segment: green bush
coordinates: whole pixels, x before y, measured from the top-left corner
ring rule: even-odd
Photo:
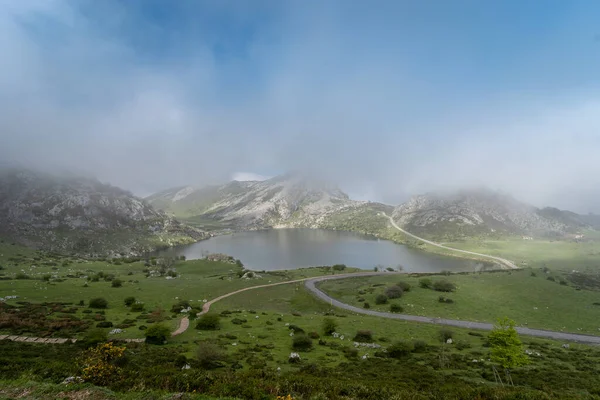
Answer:
[[[237,325],[241,325],[248,322],[247,321],[246,319],[237,318],[233,318],[231,321],[231,323]]]
[[[444,279],[436,281],[433,285],[433,289],[436,291],[445,292],[453,292],[456,288],[455,284],[447,280]]]
[[[109,321],[101,321],[103,322],[98,322],[96,325],[97,328],[109,328],[113,327],[113,323]]]
[[[432,280],[428,278],[423,278],[419,280],[419,287],[426,289],[431,289],[433,284],[432,285]]]
[[[166,325],[160,324],[154,324],[147,328],[144,332],[146,339],[146,343],[152,344],[163,345],[170,336],[170,329]]]
[[[124,298],[124,304],[129,307],[133,305],[136,301],[135,297],[131,296]]]
[[[408,282],[402,281],[401,281],[396,284],[396,285],[402,289],[404,293],[405,292],[409,292],[411,288],[411,286]]]
[[[454,334],[453,331],[447,328],[442,328],[441,330],[440,328],[439,334],[440,340],[445,343],[448,339],[452,339]]]
[[[346,265],[342,264],[336,264],[332,266],[332,269],[336,271],[344,271],[342,270],[346,269]]]
[[[196,325],[196,329],[203,330],[216,330],[220,329],[220,318],[218,314],[205,314],[198,318]]]
[[[369,309],[370,308],[370,304],[367,302],[366,301],[363,305],[364,310],[365,309]]]
[[[380,295],[377,295],[375,300],[375,304],[380,305],[385,304],[388,302],[388,298],[387,296],[383,294],[378,294]]]
[[[144,311],[145,306],[144,303],[138,302],[136,302],[132,304],[130,310],[133,312],[140,312]]]
[[[427,350],[428,346],[426,342],[422,340],[418,339],[417,339],[413,341],[413,351],[417,353],[421,352],[425,352]]]
[[[89,307],[91,308],[102,309],[106,309],[108,306],[108,302],[106,299],[102,298],[94,298],[89,301]]]
[[[86,332],[83,338],[84,343],[89,346],[94,346],[99,343],[108,341],[108,335],[106,331],[102,329],[91,329]]]
[[[23,280],[28,279],[30,279],[30,276],[22,272],[18,272],[15,276],[15,279]]]
[[[225,358],[225,354],[222,349],[222,348],[215,344],[206,342],[201,342],[196,352],[196,358],[199,362],[200,366],[206,369],[213,369],[221,366],[222,362]]]
[[[389,357],[396,358],[400,358],[408,356],[414,349],[413,343],[405,340],[401,340],[394,343],[394,344],[387,348],[387,353]]]
[[[306,335],[302,333],[298,334],[293,335],[292,343],[292,347],[294,350],[307,351],[311,349],[313,345],[312,340],[311,338]]]
[[[395,303],[390,305],[390,311],[394,313],[400,313],[404,311],[403,307],[400,305]]]
[[[385,293],[385,295],[390,299],[395,299],[400,298],[403,294],[403,290],[401,287],[397,286],[393,286],[386,288]]]
[[[330,317],[327,317],[323,319],[322,327],[324,335],[329,336],[336,331],[337,327],[337,323],[336,320]]]
[[[308,335],[311,339],[319,339],[320,337],[320,336],[317,332],[311,331],[313,332],[309,332]]]
[[[51,278],[51,275],[49,274],[45,274],[42,276],[42,280],[45,282],[49,282]]]
[[[373,341],[372,332],[369,330],[359,330],[354,337],[353,340],[357,342],[363,342],[370,343]]]
[[[172,306],[171,311],[171,312],[178,313],[183,309],[186,309],[191,306],[190,305],[189,301],[185,300],[180,300],[180,301]]]
[[[119,279],[113,279],[111,283],[111,285],[113,288],[117,288],[122,287],[122,283],[124,283]]]

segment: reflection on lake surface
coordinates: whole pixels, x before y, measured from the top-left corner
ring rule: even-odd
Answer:
[[[481,263],[474,261],[457,258],[440,256],[424,252],[388,241],[354,233],[314,229],[273,229],[269,230],[241,232],[217,237],[189,245],[176,247],[162,251],[158,255],[184,255],[188,259],[200,259],[207,253],[224,253],[242,261],[246,268],[256,270],[278,270],[338,264],[372,270],[374,266],[379,265],[395,267],[401,265],[406,272],[474,271],[481,267]]]

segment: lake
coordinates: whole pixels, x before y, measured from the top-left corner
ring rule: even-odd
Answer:
[[[159,252],[160,256],[184,256],[188,259],[200,259],[208,253],[224,253],[242,261],[246,268],[254,270],[279,270],[338,264],[345,264],[350,267],[372,270],[375,265],[394,267],[401,265],[406,272],[474,271],[482,268],[482,264],[475,261],[437,255],[413,249],[403,245],[355,233],[314,229],[273,229],[268,230],[240,232],[229,235],[217,236],[207,240],[188,245],[175,247]]]

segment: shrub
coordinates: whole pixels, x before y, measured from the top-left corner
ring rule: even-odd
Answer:
[[[425,352],[427,349],[427,344],[425,341],[417,339],[413,341],[413,351],[418,353],[419,352]]]
[[[396,285],[402,289],[404,293],[405,292],[409,292],[411,288],[411,286],[408,282],[402,281],[401,281],[396,284]]]
[[[366,302],[363,304],[363,308],[368,309],[370,308],[370,304],[367,302]]]
[[[395,303],[390,305],[390,311],[394,313],[400,313],[404,311],[403,307],[400,305]]]
[[[191,306],[190,305],[189,301],[185,300],[180,300],[180,301],[172,306],[171,311],[171,312],[178,313],[183,309],[186,309]]]
[[[136,302],[132,304],[130,310],[133,312],[143,312],[145,307],[144,304],[140,302]]]
[[[328,336],[335,332],[337,328],[337,323],[333,318],[327,317],[328,318],[324,318],[322,325],[323,333]]]
[[[401,287],[397,286],[393,286],[386,288],[385,293],[385,295],[390,299],[395,299],[399,298],[403,295],[403,291]]]
[[[18,272],[15,276],[15,279],[19,279],[22,280],[26,279],[30,279],[29,275],[26,274],[22,272]]]
[[[369,343],[373,341],[372,334],[373,333],[369,330],[359,330],[354,337],[353,340],[357,342],[365,342]]]
[[[385,304],[388,302],[388,298],[387,296],[383,294],[378,294],[375,300],[375,304],[380,305]]]
[[[222,362],[225,358],[225,355],[221,347],[215,344],[206,342],[201,342],[196,352],[196,358],[199,362],[200,366],[206,369],[213,369],[221,366]]]
[[[567,281],[561,278],[559,282],[560,285],[566,285],[568,284]]]
[[[531,271],[530,275],[531,277],[535,277],[538,275],[533,271]]]
[[[453,292],[456,288],[455,284],[447,280],[443,279],[444,280],[439,280],[435,282],[434,281],[433,288],[435,291],[446,292]]]
[[[401,358],[407,356],[414,350],[414,346],[412,342],[401,340],[394,343],[394,344],[387,348],[387,353],[389,357],[396,358]]]
[[[129,296],[124,299],[124,304],[129,307],[133,305],[136,301],[135,297]]]
[[[456,347],[458,350],[462,350],[466,349],[471,348],[471,344],[465,341],[460,340],[456,342]]]
[[[549,276],[548,275],[547,280],[554,282],[555,282],[555,278],[553,276]],[[17,279],[19,279],[18,277]]]
[[[307,351],[311,349],[313,345],[312,340],[311,338],[302,333],[301,334],[297,334],[293,336],[292,343],[292,347],[294,350]]]
[[[94,298],[89,301],[89,307],[92,308],[101,309],[105,309],[108,307],[108,303],[106,299],[102,298]]]
[[[305,331],[300,327],[296,325],[292,324],[287,327],[295,332],[293,333],[304,333]]]
[[[336,271],[344,271],[342,270],[346,269],[346,265],[344,264],[336,264],[332,266],[332,269]]]
[[[344,347],[342,350],[343,354],[349,359],[354,359],[358,358],[358,356],[359,352],[357,348],[351,347]]]
[[[146,343],[153,344],[161,345],[165,343],[168,337],[170,337],[170,329],[166,325],[160,324],[154,324],[147,328],[144,333],[146,338]]]
[[[320,337],[320,335],[316,332],[312,331],[314,332],[309,332],[308,335],[311,339],[319,339]]]
[[[147,326],[144,325],[140,325],[138,329],[144,331],[142,330],[147,330]]]
[[[111,286],[115,288],[122,287],[122,283],[124,283],[119,279],[113,279],[111,283]]]
[[[113,323],[109,321],[101,321],[103,322],[98,322],[96,325],[97,328],[109,328],[113,327]]]
[[[42,276],[42,280],[45,282],[49,282],[51,278],[51,275],[49,274],[45,274]]]
[[[419,280],[419,287],[426,289],[431,289],[432,287],[432,280],[428,278],[423,278]]]
[[[445,296],[439,296],[438,301],[438,302],[443,303],[451,304],[455,302],[452,299],[444,297]]]
[[[98,343],[105,342],[108,340],[108,336],[107,332],[101,329],[92,329],[87,331],[83,338],[83,341],[86,345],[91,346],[97,345]]]
[[[234,318],[231,321],[231,323],[237,325],[241,325],[247,322],[247,320],[246,319]]]
[[[220,329],[220,318],[218,314],[203,314],[197,321],[196,325],[196,329],[205,330],[216,330]]]
[[[439,334],[440,340],[445,343],[448,339],[452,339],[453,337],[453,331],[447,328],[442,328],[441,330],[440,328]]]

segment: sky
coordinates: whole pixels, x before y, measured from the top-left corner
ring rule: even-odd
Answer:
[[[0,0],[0,164],[90,175],[143,196],[172,186],[216,184],[235,178],[269,177],[290,171],[300,171],[336,182],[353,197],[398,204],[415,194],[483,185],[539,206],[554,206],[582,212],[600,212],[600,13],[600,2],[551,0],[457,1],[341,1],[291,0],[285,1],[179,0]]]

